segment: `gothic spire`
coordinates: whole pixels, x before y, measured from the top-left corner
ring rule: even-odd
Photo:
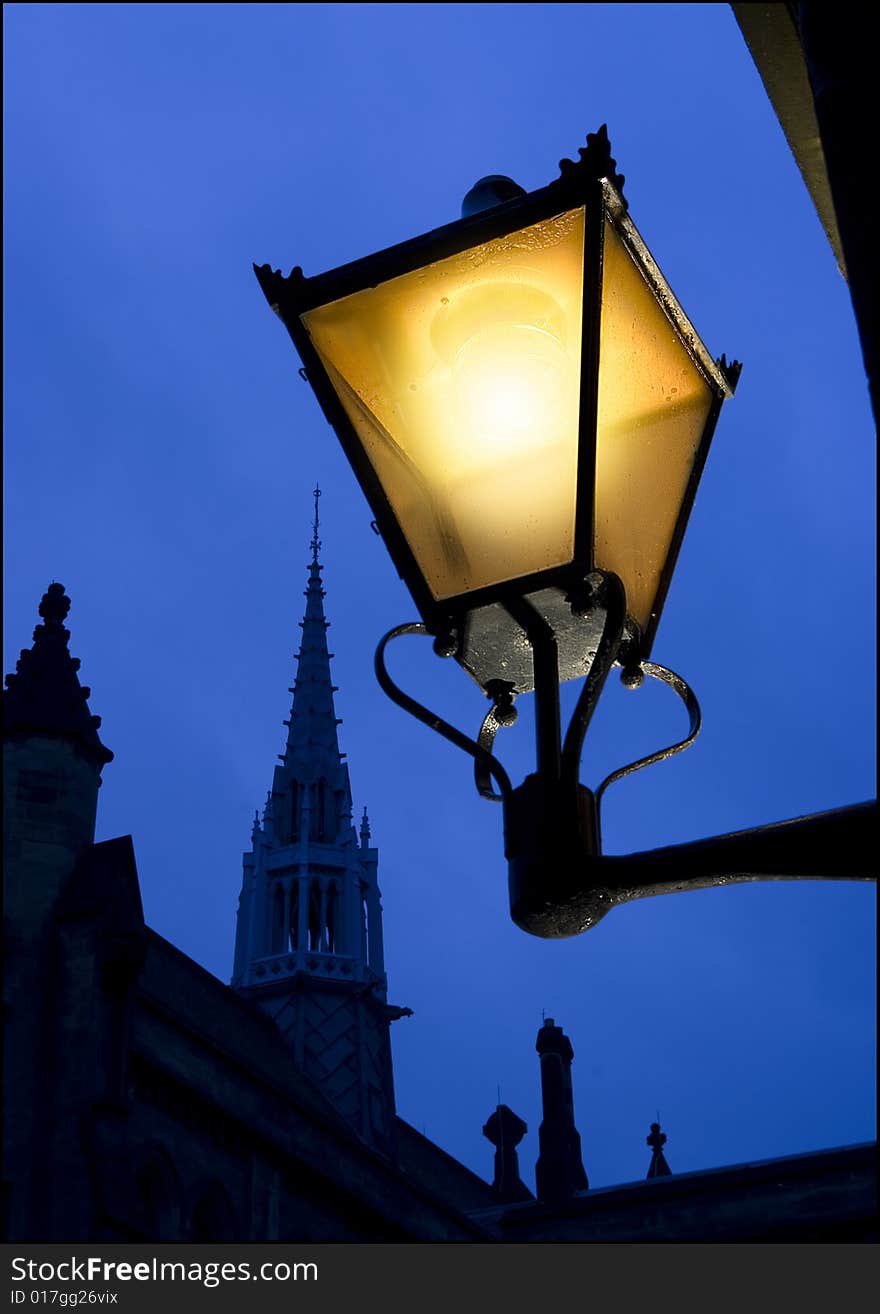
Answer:
[[[14,674],[7,675],[3,701],[4,734],[34,734],[72,740],[100,767],[113,759],[113,753],[102,744],[97,733],[102,718],[90,714],[87,703],[89,688],[81,686],[77,674],[81,662],[70,655],[68,648],[69,631],[63,625],[71,606],[62,584],[52,582],[41,600],[38,612],[44,621],[33,630],[33,648],[22,650]]]
[[[264,1008],[286,1039],[295,1065],[317,1084],[361,1136],[387,1154],[393,1154],[396,1133],[389,1025],[411,1011],[387,1003],[377,849],[371,843],[366,815],[359,834],[353,822],[349,772],[339,748],[323,605],[318,508],[321,490],[315,489],[304,620],[285,752],[276,765],[262,829],[243,858],[243,877],[236,929],[232,984]]]
[[[294,686],[286,749],[282,760],[287,764],[296,759],[313,759],[323,751],[335,764],[340,758],[337,731],[339,721],[336,716],[333,695],[336,687],[332,684],[326,634],[329,625],[324,616],[321,574],[318,503],[320,490],[317,486],[314,491],[315,509],[304,619],[301,623],[302,641],[297,657],[298,667]]]

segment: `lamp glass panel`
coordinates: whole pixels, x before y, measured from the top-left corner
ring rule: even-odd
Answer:
[[[617,573],[625,585],[628,612],[644,631],[654,611],[662,574],[714,395],[614,226],[605,221],[597,424],[594,561],[597,567]]]
[[[582,206],[304,313],[301,318],[380,482],[434,599],[442,600],[569,562],[573,556],[583,292],[584,210]]]

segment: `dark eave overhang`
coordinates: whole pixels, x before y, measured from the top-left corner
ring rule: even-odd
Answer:
[[[806,63],[792,6],[785,4],[734,3],[731,7],[793,155],[807,187],[842,274],[847,278],[847,273],[819,127]]]

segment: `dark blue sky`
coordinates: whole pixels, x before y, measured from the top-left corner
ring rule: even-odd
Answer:
[[[370,525],[371,515],[253,277],[251,261],[316,273],[457,218],[462,194],[484,173],[509,173],[528,189],[540,185],[606,120],[634,218],[709,349],[744,361],[740,390],[723,412],[653,652],[688,679],[703,702],[704,730],[691,751],[609,791],[603,824],[608,852],[651,847],[842,805],[874,796],[873,431],[849,296],[728,5],[209,5],[19,4],[6,7],[6,587],[4,671],[29,641],[41,592],[55,578],[69,589],[72,643],[114,759],[101,790],[98,838],[132,832],[149,923],[217,975],[228,980],[243,851],[283,741],[310,539],[311,488],[320,481],[327,612],[356,809],[368,803],[379,855],[391,1000],[415,1011],[393,1031],[399,1113],[485,1176],[493,1153],[479,1132],[498,1092],[530,1124],[520,1160],[531,1178],[540,1112],[535,1036],[545,1008],[573,1039],[576,1117],[593,1186],[644,1176],[648,1125],[659,1110],[678,1172],[867,1139],[874,1135],[874,889],[865,885],[773,884],[647,900],[616,911],[588,935],[563,943],[532,940],[509,923],[500,811],[475,797],[468,760],[385,700],[371,673],[375,641],[415,611]],[[615,680],[605,694],[583,754],[585,783],[679,735],[685,715],[668,689],[624,693]],[[475,685],[414,638],[389,655],[395,675],[462,726],[475,731],[486,707]],[[499,747],[516,781],[532,768],[528,715]]]

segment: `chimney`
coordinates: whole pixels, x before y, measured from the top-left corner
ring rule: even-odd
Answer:
[[[536,1049],[540,1056],[543,1116],[539,1131],[540,1152],[536,1167],[537,1196],[541,1202],[559,1203],[588,1188],[588,1179],[582,1163],[580,1139],[574,1120],[571,1069],[573,1050],[568,1038],[552,1018],[546,1018],[537,1036]]]

